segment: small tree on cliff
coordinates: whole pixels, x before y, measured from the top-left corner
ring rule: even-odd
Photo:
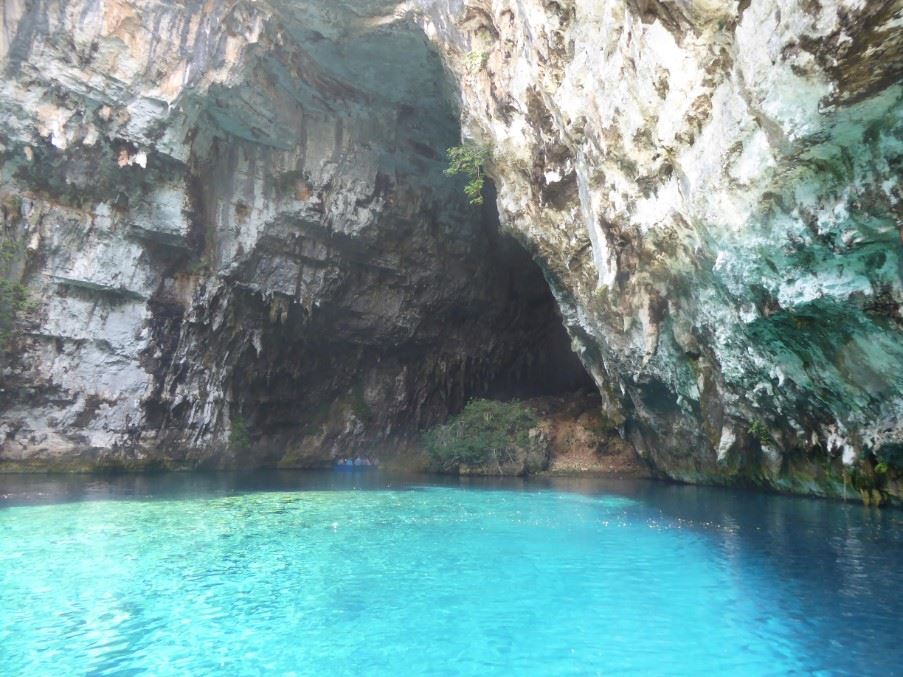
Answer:
[[[484,174],[483,167],[490,157],[490,153],[488,147],[471,144],[449,148],[447,152],[449,160],[449,167],[444,171],[446,175],[464,174],[470,179],[463,190],[472,205],[483,205],[482,191],[484,184]]]

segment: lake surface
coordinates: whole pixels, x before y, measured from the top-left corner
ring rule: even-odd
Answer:
[[[0,675],[515,674],[902,674],[903,654],[903,511],[879,511],[851,504],[641,481],[588,480],[470,481],[391,478],[374,473],[284,473],[55,478],[0,476]]]

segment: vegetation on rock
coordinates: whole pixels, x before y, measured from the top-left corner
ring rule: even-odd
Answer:
[[[4,345],[12,338],[15,322],[19,313],[28,306],[28,295],[27,290],[22,284],[0,277],[0,344]]]
[[[473,145],[464,145],[446,149],[450,163],[444,173],[450,176],[458,174],[463,174],[470,178],[464,189],[465,194],[472,205],[483,205],[482,191],[485,179],[483,169],[483,165],[489,160],[490,154],[488,147]]]
[[[229,437],[229,446],[236,451],[245,451],[250,448],[251,442],[250,435],[245,420],[240,416],[236,416],[231,421]]]
[[[489,56],[486,51],[473,50],[464,55],[464,63],[467,70],[470,74],[473,74],[480,71],[486,64]]]
[[[751,422],[748,429],[748,433],[762,445],[768,444],[771,438],[767,426],[760,420],[756,420]]]
[[[496,474],[519,474],[542,469],[548,458],[544,443],[537,435],[531,433],[538,423],[537,417],[531,408],[520,402],[504,402],[488,400],[473,400],[467,404],[463,411],[444,425],[437,426],[426,433],[424,437],[425,446],[430,456],[433,469],[444,472],[478,472]]]

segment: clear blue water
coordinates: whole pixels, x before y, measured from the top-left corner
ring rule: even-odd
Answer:
[[[591,481],[429,483],[377,476],[272,474],[54,479],[0,477],[0,675],[515,674],[899,674],[903,668],[903,513],[829,502],[645,482]]]

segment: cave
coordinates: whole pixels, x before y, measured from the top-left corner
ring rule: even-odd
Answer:
[[[488,200],[472,236],[481,259],[464,265],[462,272],[480,282],[483,288],[420,305],[383,305],[383,274],[356,273],[336,297],[322,299],[313,310],[278,296],[269,299],[236,284],[209,310],[226,314],[228,330],[195,340],[233,358],[225,372],[223,388],[231,429],[238,425],[248,431],[250,446],[243,460],[258,464],[317,465],[336,453],[355,449],[369,452],[413,440],[420,430],[443,421],[472,398],[519,399],[591,390],[594,386],[573,350],[553,297],[540,270],[517,241],[499,232],[494,208]],[[169,411],[163,430],[172,429],[178,413],[178,402]],[[362,294],[370,301],[367,317],[356,303]],[[397,319],[417,315],[409,324],[399,326]]]
[[[446,149],[462,142],[455,87],[430,43],[415,25],[402,23],[377,28],[348,41],[285,23],[245,55],[241,81],[185,105],[195,111],[184,183],[188,205],[183,232],[170,237],[152,218],[138,225],[144,260],[157,267],[158,281],[150,300],[152,337],[141,358],[153,381],[152,393],[142,401],[141,444],[172,461],[310,467],[355,450],[390,453],[415,444],[420,432],[454,414],[473,398],[532,398],[595,388],[577,357],[544,274],[527,249],[500,224],[492,182],[486,181],[483,205],[469,204],[461,178],[446,176]],[[145,193],[130,203],[155,202]]]
[[[903,599],[903,44],[902,0],[0,0],[0,675],[485,674],[901,674]]]
[[[484,184],[482,205],[473,205],[464,190],[467,178],[447,175],[447,149],[475,140],[462,140],[460,88],[415,20],[364,21],[343,5],[334,12],[322,2],[281,7],[264,21],[251,6],[237,5],[222,21],[205,14],[207,38],[197,45],[211,71],[192,71],[192,82],[166,103],[160,88],[137,104],[105,99],[90,91],[46,90],[47,110],[77,109],[43,145],[7,137],[3,180],[27,201],[11,202],[4,219],[25,252],[27,238],[42,244],[20,266],[40,303],[28,315],[15,359],[6,362],[2,408],[7,427],[2,460],[14,468],[148,467],[319,466],[343,452],[405,453],[416,447],[422,431],[446,420],[473,398],[518,399],[595,389],[575,353],[535,250],[500,222],[492,181]],[[33,232],[61,223],[37,241]]]

